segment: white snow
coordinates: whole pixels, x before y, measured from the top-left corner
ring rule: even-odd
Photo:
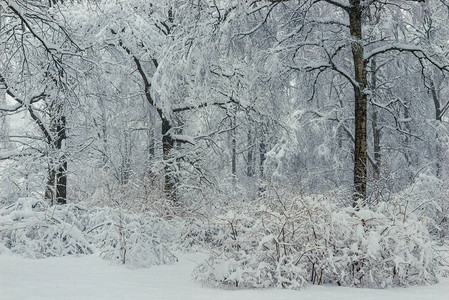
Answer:
[[[205,256],[200,254],[179,255],[179,263],[172,265],[155,266],[148,269],[132,269],[119,265],[112,265],[95,255],[76,257],[65,257],[41,259],[27,259],[4,253],[0,257],[0,300],[7,300],[45,300],[65,300],[74,299],[78,300],[101,299],[111,300],[118,299],[123,300],[127,299],[138,300],[142,299],[161,300],[201,300],[206,299],[221,300],[249,300],[253,299],[262,300],[332,299],[357,300],[383,299],[406,300],[440,300],[449,299],[449,279],[444,279],[438,284],[431,286],[420,286],[405,288],[395,288],[383,290],[334,287],[324,286],[312,286],[299,291],[274,289],[260,290],[225,290],[202,287],[200,283],[191,280],[190,274],[195,267]]]

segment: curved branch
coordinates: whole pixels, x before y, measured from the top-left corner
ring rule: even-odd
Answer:
[[[5,87],[7,92],[6,93],[17,102],[21,105],[18,107],[26,107],[31,117],[36,123],[44,135],[46,140],[49,145],[52,141],[52,137],[49,131],[46,127],[42,121],[34,111],[31,105],[29,104],[33,102],[28,103],[21,99],[12,92],[6,82],[4,78],[0,75],[0,81]],[[45,93],[41,93],[40,95],[33,97],[33,99],[42,98],[46,96]]]
[[[407,52],[413,53],[418,59],[425,59],[437,68],[443,71],[449,72],[449,65],[443,65],[427,54],[425,50],[421,47],[414,45],[398,43],[392,43],[392,44],[374,49],[368,53],[364,57],[364,61],[366,62],[370,60],[374,56],[392,51]],[[422,55],[423,56],[418,56],[418,53]]]

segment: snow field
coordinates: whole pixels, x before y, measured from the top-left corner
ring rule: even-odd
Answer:
[[[443,279],[439,284],[428,286],[418,286],[406,288],[368,289],[347,288],[331,286],[313,286],[300,290],[264,289],[225,290],[208,288],[191,279],[191,272],[206,256],[202,254],[179,254],[179,262],[171,265],[154,266],[148,269],[130,269],[125,266],[113,264],[100,258],[98,254],[76,257],[71,256],[40,259],[27,259],[14,255],[3,253],[0,257],[0,300],[116,300],[138,300],[142,299],[159,300],[273,300],[321,299],[348,300],[440,300],[449,299],[449,279]]]

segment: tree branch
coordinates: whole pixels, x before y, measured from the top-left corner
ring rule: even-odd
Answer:
[[[40,118],[35,113],[31,105],[23,100],[22,100],[11,91],[4,78],[0,75],[0,81],[5,87],[7,91],[7,94],[17,102],[20,104],[20,107],[26,107],[31,117],[36,123],[44,135],[46,140],[49,145],[52,141],[52,137],[49,131],[44,124]],[[32,98],[42,98],[46,96],[43,92],[39,95]]]

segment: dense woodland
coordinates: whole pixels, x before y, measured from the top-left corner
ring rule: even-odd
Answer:
[[[193,273],[193,277],[213,286],[300,288],[308,284],[329,284],[378,288],[437,282],[447,264],[441,253],[449,233],[449,1],[437,0],[0,0],[0,236],[3,240],[0,251],[11,251],[33,258],[94,253],[99,248],[104,258],[128,265],[142,267],[176,261],[175,251],[210,251],[210,258]]]

